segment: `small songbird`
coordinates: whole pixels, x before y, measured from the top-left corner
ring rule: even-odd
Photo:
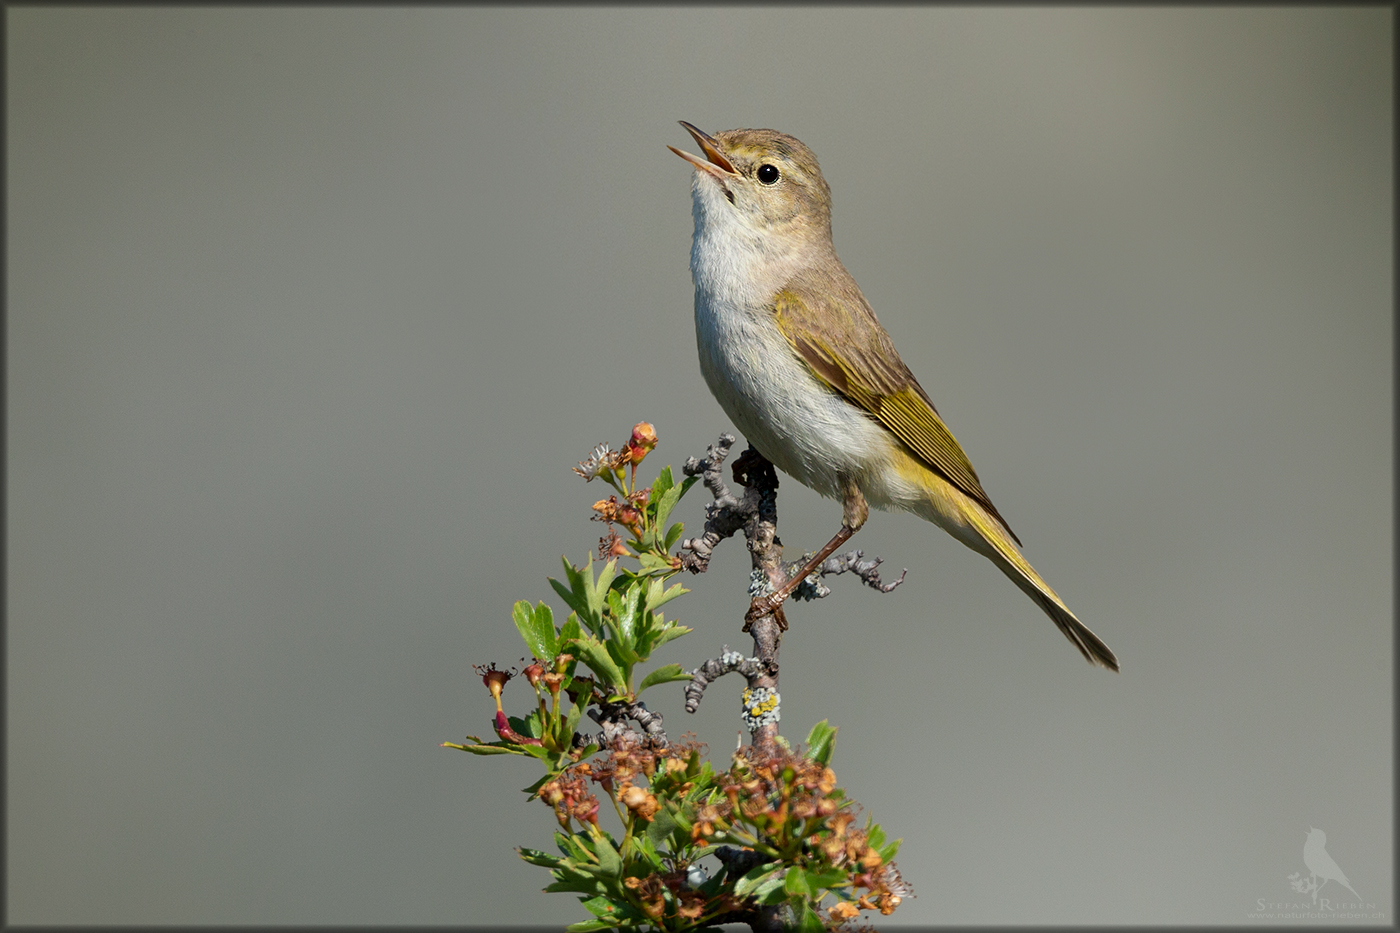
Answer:
[[[1018,551],[1019,540],[986,494],[969,460],[900,356],[855,282],[836,255],[832,239],[830,191],[812,151],[795,137],[767,129],[734,129],[710,135],[681,120],[706,157],[667,147],[696,167],[692,184],[694,228],[691,268],[695,285],[695,316],[701,372],[721,407],[759,453],[781,470],[822,495],[843,501],[842,529],[786,586],[753,602],[748,619],[779,611],[790,591],[864,524],[870,507],[904,509],[934,523],[987,558],[1029,595],[1091,663],[1118,670],[1116,655],[1072,613]]]

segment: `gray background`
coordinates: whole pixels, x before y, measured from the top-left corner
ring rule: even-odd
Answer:
[[[884,598],[843,580],[825,603],[794,608],[781,689],[788,734],[828,717],[842,727],[835,763],[842,784],[905,842],[898,863],[919,894],[895,918],[940,923],[1246,923],[1258,900],[1289,903],[1307,828],[1316,825],[1364,901],[1392,920],[1392,13],[1389,9],[764,9],[8,9],[7,919],[15,923],[473,923],[581,920],[572,896],[539,894],[547,874],[516,859],[513,845],[550,847],[551,813],[518,792],[537,775],[531,761],[471,758],[437,744],[488,730],[490,700],[469,664],[520,657],[510,603],[548,597],[561,552],[582,561],[602,529],[586,520],[598,490],[568,473],[591,445],[653,420],[662,440],[648,467],[681,463],[729,426],[698,376],[691,325],[689,169],[663,145],[694,146],[674,121],[785,129],[815,148],[834,191],[837,247],[1046,577],[1124,659],[1121,676],[1090,669],[1031,603],[983,560],[912,516],[876,514],[855,543],[911,577]],[[690,667],[741,637],[747,555],[732,541],[674,612],[697,629],[668,657]],[[694,729],[722,762],[738,733],[736,684],[724,683],[688,718],[675,685],[653,697],[673,733]],[[839,506],[786,482],[779,526],[791,550],[817,546],[838,526]],[[677,514],[695,528],[703,498],[694,493]]]

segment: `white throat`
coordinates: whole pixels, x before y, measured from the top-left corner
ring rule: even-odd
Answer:
[[[691,256],[691,268],[699,299],[703,295],[707,302],[751,310],[766,306],[801,265],[802,251],[770,232],[751,223],[747,214],[729,202],[719,184],[697,172],[692,184],[694,233]]]

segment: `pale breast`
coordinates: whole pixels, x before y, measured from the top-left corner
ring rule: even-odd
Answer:
[[[693,185],[695,229],[690,262],[696,287],[695,316],[701,371],[715,398],[746,439],[782,471],[825,496],[839,497],[843,476],[855,479],[876,507],[909,495],[886,488],[887,467],[898,446],[887,430],[816,378],[778,328],[771,309],[772,296],[811,258],[791,244],[785,245],[746,224],[714,185],[697,177]]]
[[[745,437],[778,468],[823,495],[839,496],[841,474],[858,478],[889,458],[891,442],[886,430],[814,377],[766,312],[747,311],[714,299],[697,289],[696,302],[696,328],[702,374],[719,403]]]

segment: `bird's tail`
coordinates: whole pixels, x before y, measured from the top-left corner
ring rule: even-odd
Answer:
[[[981,551],[1019,587],[1039,605],[1091,664],[1118,671],[1119,663],[1112,650],[1096,635],[1075,617],[1059,597],[1017,550],[1004,527],[981,509],[964,509],[964,516],[975,529],[988,547],[975,549]]]

